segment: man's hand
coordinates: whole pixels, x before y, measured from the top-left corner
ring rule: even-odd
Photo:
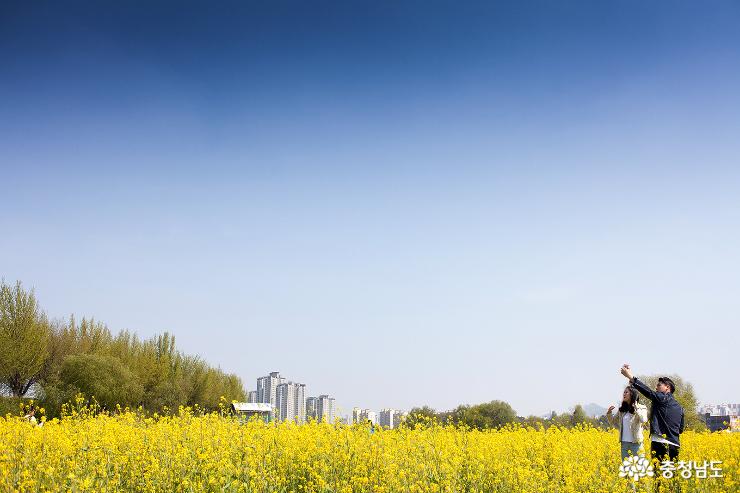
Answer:
[[[616,406],[612,405],[608,408],[607,413],[609,415],[611,415],[613,410],[616,408],[614,407]]]
[[[627,379],[632,380],[633,376],[632,372],[631,372],[629,364],[624,364],[621,369],[621,374],[627,378]]]

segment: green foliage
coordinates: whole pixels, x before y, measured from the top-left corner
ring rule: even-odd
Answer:
[[[571,426],[577,426],[578,424],[582,424],[590,421],[582,406],[579,404],[577,404],[574,409],[573,413],[572,413],[570,421]]]
[[[40,400],[42,405],[46,408],[48,418],[60,417],[62,407],[65,403],[73,401],[76,394],[75,388],[62,384],[59,379],[59,375],[52,375],[52,379],[45,381],[43,385],[43,395]]]
[[[0,285],[0,382],[14,397],[24,397],[34,384],[40,381],[44,376],[45,364],[49,354],[48,350],[50,333],[49,326],[44,316],[39,310],[33,290],[26,292],[19,281],[11,287],[3,281]]]
[[[453,411],[453,421],[457,424],[461,424],[472,428],[481,429],[495,428],[510,423],[517,421],[517,417],[516,413],[508,403],[499,400],[495,400],[490,402],[471,406],[461,405]]]
[[[75,391],[94,398],[103,408],[110,410],[115,409],[116,405],[135,407],[139,404],[143,395],[143,388],[137,376],[130,370],[116,357],[107,355],[89,354],[72,355],[65,359],[60,374],[61,382]]]
[[[706,426],[701,416],[698,412],[698,401],[692,384],[676,374],[672,375],[663,375],[639,376],[637,377],[650,388],[655,389],[659,377],[664,376],[668,376],[674,383],[676,387],[674,397],[684,409],[685,417],[685,428],[697,431],[705,430]],[[641,395],[641,402],[647,405],[649,413],[651,411],[651,402]]]
[[[246,396],[240,378],[212,367],[198,357],[184,354],[176,349],[174,336],[166,333],[142,341],[133,333],[123,330],[114,336],[104,323],[89,319],[49,322],[38,307],[33,291],[25,292],[19,282],[13,288],[3,282],[0,288],[0,391],[17,396],[22,396],[37,388],[34,384],[40,385],[40,397],[50,417],[59,416],[62,404],[74,400],[79,391],[89,399],[94,395],[98,403],[112,410],[117,405],[141,405],[146,411],[159,412],[165,407],[175,411],[180,405],[197,406],[205,410],[217,410],[222,396],[229,400],[245,400]]]
[[[548,423],[544,418],[538,416],[530,415],[525,418],[521,418],[521,423],[525,426],[529,426],[535,428],[540,428],[547,427]]]
[[[412,408],[409,412],[404,422],[405,425],[410,427],[423,426],[438,422],[440,421],[437,412],[432,408],[426,405],[425,406]]]
[[[580,424],[589,424],[595,427],[600,427],[607,428],[611,427],[608,421],[605,417],[595,418],[589,417],[586,413],[582,405],[576,404],[572,411],[558,414],[553,411],[549,419],[545,420],[544,425],[546,428],[553,425],[566,428],[571,428],[579,425]]]
[[[0,417],[4,417],[8,414],[12,416],[19,416],[20,414],[22,399],[14,397],[10,397],[0,396]]]

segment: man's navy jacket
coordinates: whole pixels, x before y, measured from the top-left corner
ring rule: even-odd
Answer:
[[[680,445],[679,436],[684,430],[684,410],[671,393],[662,393],[651,389],[635,377],[632,384],[644,395],[651,400],[652,404],[650,430],[652,434],[664,437],[675,444]]]

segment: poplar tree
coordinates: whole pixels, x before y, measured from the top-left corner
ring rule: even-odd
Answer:
[[[25,291],[19,281],[13,287],[2,281],[0,285],[0,383],[15,397],[24,397],[34,385],[42,379],[49,350],[50,326],[43,313],[39,310],[34,291]]]

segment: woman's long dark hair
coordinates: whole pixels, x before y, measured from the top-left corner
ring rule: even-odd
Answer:
[[[639,396],[636,388],[632,386],[629,386],[625,389],[630,393],[630,403],[623,401],[619,409],[620,412],[629,412],[635,415],[635,405],[639,400]]]

